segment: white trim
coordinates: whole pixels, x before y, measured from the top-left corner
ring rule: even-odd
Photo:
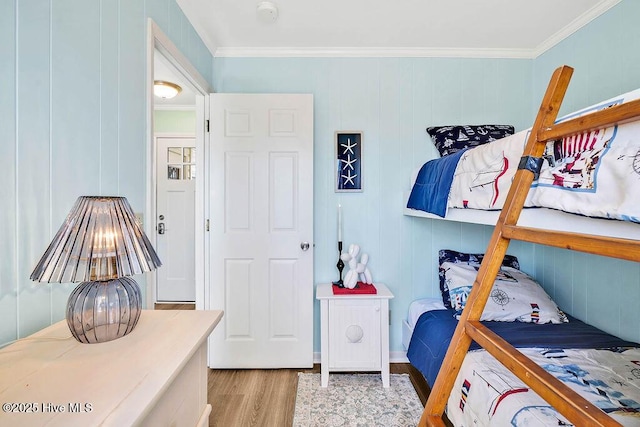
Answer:
[[[146,138],[147,142],[146,153],[146,210],[144,228],[152,243],[156,244],[155,222],[156,214],[155,210],[156,196],[155,155],[153,83],[154,79],[154,56],[156,48],[184,79],[196,95],[195,105],[196,115],[195,143],[196,147],[196,161],[199,166],[199,174],[205,177],[208,173],[205,152],[207,146],[205,142],[204,120],[207,116],[206,107],[209,95],[213,90],[205,79],[150,17],[147,21],[147,43],[146,48],[147,70],[146,81],[147,117]],[[204,198],[206,194],[204,179],[196,179],[195,231],[196,299],[196,309],[203,309],[206,302],[204,298],[206,292],[205,271],[208,264],[207,259],[204,224],[206,216]],[[146,288],[147,292],[146,299],[147,308],[153,309],[156,298],[155,286],[156,280],[156,275],[154,271],[147,275]]]
[[[206,80],[160,28],[151,18],[148,18],[148,32],[153,38],[153,47],[159,50],[191,85],[196,94],[207,95],[213,91]],[[153,79],[150,83],[150,88],[153,89]],[[151,63],[151,70],[153,70],[153,63]]]
[[[195,262],[196,272],[196,310],[210,309],[209,301],[210,285],[210,253],[209,248],[210,242],[205,224],[210,218],[208,198],[210,181],[209,183],[210,168],[209,161],[210,133],[205,131],[205,123],[209,118],[210,94],[202,96],[196,96],[196,140],[200,145],[196,152],[196,162],[200,170],[201,180],[196,180],[196,236],[202,236],[196,240],[196,258]]]
[[[391,351],[389,361],[390,359],[390,363],[410,363],[406,355],[406,351]]]
[[[547,39],[534,49],[532,59],[536,58],[579,30],[598,17],[603,14],[611,8],[618,4],[622,0],[606,0],[599,2],[589,10],[577,18]]]
[[[533,57],[534,51],[529,49],[455,48],[372,48],[338,47],[316,48],[294,47],[269,48],[253,47],[229,48],[218,48],[215,52],[214,57],[331,57],[433,57],[488,58],[508,58],[529,59]]]

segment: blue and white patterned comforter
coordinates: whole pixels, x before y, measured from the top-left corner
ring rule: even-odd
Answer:
[[[526,202],[525,207],[544,207],[587,216],[640,222],[640,157],[640,120],[573,136],[557,142],[550,142],[547,146],[539,179],[533,183]],[[432,187],[449,189],[447,208],[468,208],[484,210],[498,210],[502,208],[531,130],[524,130],[513,135],[465,151],[458,162],[451,183],[432,185]],[[565,116],[560,120],[564,120],[639,98],[639,89]],[[442,211],[434,212],[414,204],[407,207],[428,211],[443,216]],[[447,157],[430,161],[439,162]]]
[[[467,354],[448,401],[447,414],[454,426],[560,426],[571,426],[572,424],[504,367],[485,350],[476,350]],[[624,426],[640,426],[640,349],[636,348],[620,351],[585,349],[558,349],[524,348],[518,350]]]

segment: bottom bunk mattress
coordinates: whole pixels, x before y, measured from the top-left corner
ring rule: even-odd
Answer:
[[[577,319],[569,317],[569,322],[560,324],[538,324],[518,322],[482,322],[488,327],[580,394],[625,425],[640,426],[640,349],[638,344],[615,337]],[[466,357],[448,402],[447,415],[455,426],[484,425],[572,425],[489,354],[473,342],[470,351]],[[430,385],[434,383],[457,323],[454,310],[433,310],[422,314],[416,323],[407,354],[409,360],[423,375]]]
[[[447,404],[447,416],[454,426],[572,426],[570,422],[509,371],[485,350],[476,350],[467,354],[455,382]],[[624,426],[640,426],[640,349],[635,348],[617,351],[589,349],[560,349],[522,348],[521,352],[569,387]]]

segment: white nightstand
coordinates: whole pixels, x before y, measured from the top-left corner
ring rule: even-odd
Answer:
[[[384,284],[374,283],[378,294],[361,294],[333,295],[332,284],[321,284],[316,287],[316,298],[321,302],[321,383],[323,387],[328,387],[329,371],[377,371],[381,372],[383,387],[389,387],[389,317],[388,300],[395,297]]]

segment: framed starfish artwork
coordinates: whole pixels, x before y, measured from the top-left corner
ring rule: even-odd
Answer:
[[[337,131],[335,134],[335,160],[336,168],[335,172],[336,184],[335,192],[359,192],[363,191],[362,182],[362,151],[363,133],[359,131]]]

